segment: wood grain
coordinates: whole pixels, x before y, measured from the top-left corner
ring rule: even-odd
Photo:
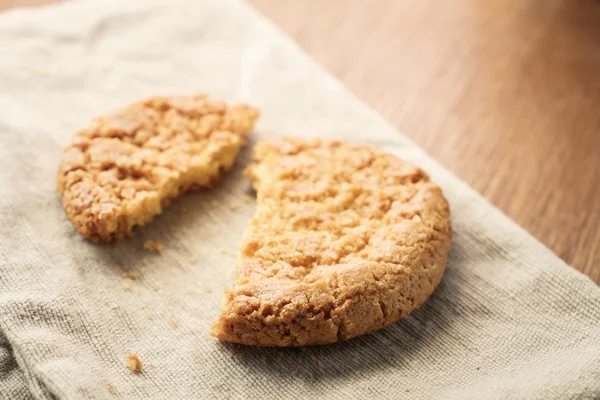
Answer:
[[[399,0],[303,0],[249,0],[260,10],[296,40],[308,53],[395,126],[549,247],[565,261],[600,283],[600,25],[600,2],[592,0],[525,0],[512,2],[504,0],[439,0],[435,1]],[[52,0],[0,0],[0,7],[46,3]]]

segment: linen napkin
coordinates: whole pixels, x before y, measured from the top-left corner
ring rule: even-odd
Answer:
[[[13,10],[0,15],[0,399],[201,399],[377,398],[396,399],[600,399],[600,289],[589,279],[575,271],[392,128],[310,60],[290,40],[245,3],[233,0],[149,0],[141,1],[92,0],[65,3],[34,10]],[[219,343],[209,336],[211,320],[217,315],[225,287],[232,286],[235,248],[254,209],[248,182],[240,173],[249,160],[251,142],[234,167],[213,190],[186,194],[134,237],[115,248],[93,244],[83,239],[67,220],[56,191],[55,176],[62,149],[73,133],[93,117],[149,96],[198,92],[229,101],[245,101],[263,109],[253,140],[275,134],[328,137],[372,144],[421,166],[443,187],[451,205],[454,231],[453,246],[446,275],[431,299],[410,317],[376,333],[335,345],[293,349],[257,348]],[[128,353],[136,353],[144,366],[140,374],[128,370],[123,360]],[[146,240],[160,241],[166,247],[161,254],[147,252],[142,246]]]

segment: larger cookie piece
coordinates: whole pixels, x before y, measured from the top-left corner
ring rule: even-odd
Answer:
[[[250,106],[242,105],[229,106],[224,103],[210,100],[203,95],[184,97],[157,97],[130,106],[110,115],[98,118],[88,127],[75,134],[71,142],[66,148],[58,171],[58,187],[66,213],[78,231],[93,242],[114,243],[131,234],[133,226],[146,224],[173,199],[189,189],[209,187],[223,172],[230,168],[258,116],[258,111]]]
[[[213,334],[220,339],[243,344],[266,346],[298,346],[333,343],[381,329],[406,316],[422,304],[432,293],[442,278],[446,266],[451,238],[449,207],[439,187],[432,183],[423,171],[393,156],[369,147],[322,140],[279,139],[256,145],[253,162],[247,172],[257,192],[257,210],[245,232],[238,261],[236,286],[227,296],[222,312],[213,328]]]

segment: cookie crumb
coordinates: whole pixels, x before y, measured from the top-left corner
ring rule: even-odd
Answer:
[[[114,388],[112,384],[109,383],[105,386],[107,386],[107,390],[111,393],[115,392],[114,391]]]
[[[229,205],[231,210],[234,211],[236,211],[239,207],[239,206],[235,204],[231,204]]]
[[[172,318],[169,320],[169,324],[174,328],[177,328],[178,326],[177,322],[173,319]]]
[[[148,265],[149,263],[147,257],[145,257],[142,259],[142,263],[145,265]]]
[[[142,370],[142,364],[140,360],[137,355],[135,353],[131,354],[127,354],[127,366],[131,371],[138,372]]]
[[[151,240],[147,240],[144,244],[144,249],[150,251],[154,251],[158,253],[159,253],[163,252],[164,246],[161,242]]]
[[[122,284],[124,291],[130,292],[131,290],[131,286],[129,281],[124,281]]]
[[[252,197],[247,194],[244,194],[243,198],[245,203],[247,204],[251,204],[254,200]]]
[[[153,319],[153,312],[148,312],[147,314],[147,318],[149,319]]]
[[[212,293],[212,288],[209,286],[208,285],[204,285],[203,289],[205,293]]]
[[[151,362],[149,362],[149,368],[153,368],[152,369],[156,368],[154,364]]]
[[[120,275],[124,278],[128,278],[133,280],[137,279],[137,273],[134,271],[127,271],[125,272],[124,272]]]
[[[194,264],[198,261],[197,257],[193,256],[189,258],[189,262],[192,264]]]

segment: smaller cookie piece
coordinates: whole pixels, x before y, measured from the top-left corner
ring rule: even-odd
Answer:
[[[170,201],[189,189],[209,187],[222,173],[230,168],[259,114],[258,109],[245,105],[229,106],[222,102],[210,100],[204,95],[173,97],[157,97],[131,105],[113,114],[98,118],[87,128],[76,133],[64,152],[58,174],[58,187],[66,213],[78,231],[85,237],[94,242],[114,243],[130,235],[134,226],[143,225],[159,214]]]

